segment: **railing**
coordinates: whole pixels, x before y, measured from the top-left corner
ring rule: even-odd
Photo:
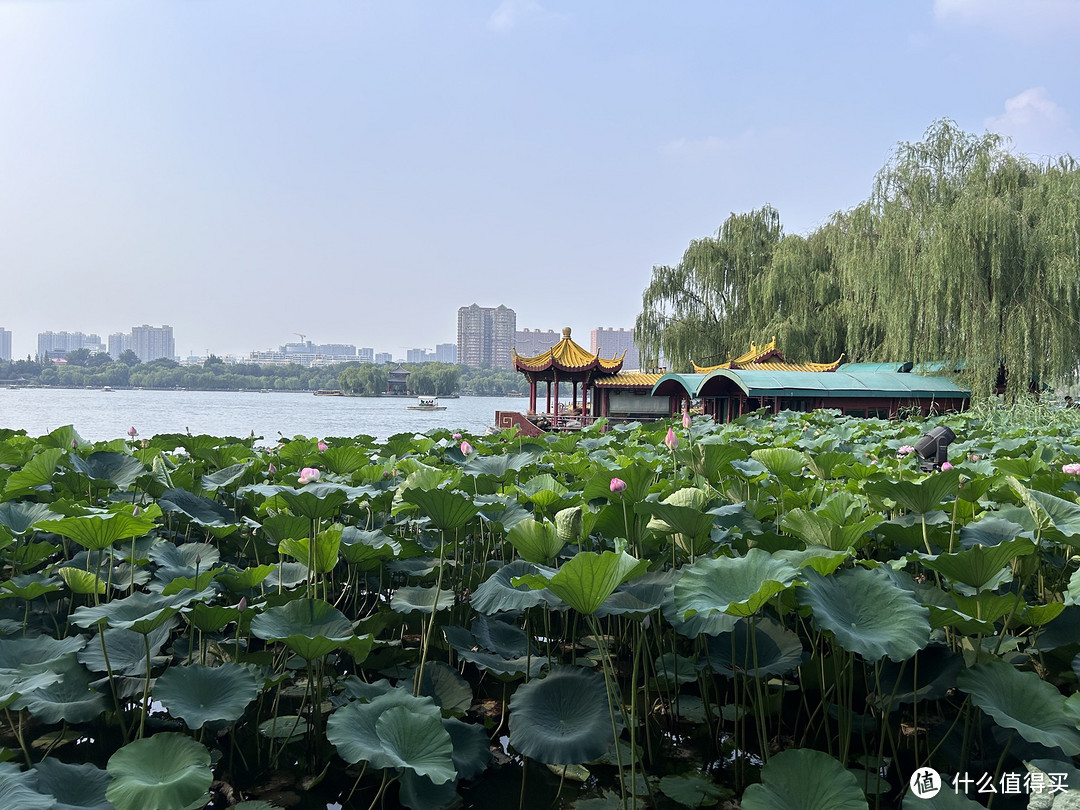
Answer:
[[[593,424],[598,421],[606,420],[609,425],[633,422],[649,422],[672,418],[668,415],[657,415],[638,417],[632,417],[619,415],[603,417],[589,414],[547,413],[526,414],[513,411],[497,411],[495,415],[495,427],[499,430],[515,427],[525,436],[539,436],[546,432],[567,432],[580,430]]]

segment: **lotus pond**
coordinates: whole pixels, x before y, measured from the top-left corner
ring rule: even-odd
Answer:
[[[1074,807],[1079,793],[1080,673],[1080,413],[1042,409],[1026,413],[989,409],[924,423],[848,419],[825,413],[752,416],[727,426],[700,419],[524,440],[509,433],[461,437],[442,430],[425,436],[297,438],[268,449],[248,439],[177,434],[89,444],[71,426],[37,438],[0,430],[0,807],[84,809],[463,807],[664,808],[715,806],[763,808]],[[949,469],[923,472],[909,445],[940,422],[954,430]],[[919,798],[908,785],[932,767],[944,785],[936,798]]]

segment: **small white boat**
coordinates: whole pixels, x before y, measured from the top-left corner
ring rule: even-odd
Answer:
[[[439,405],[437,397],[431,396],[419,396],[417,404],[408,406],[408,410],[431,411],[438,411],[445,410],[446,406]]]

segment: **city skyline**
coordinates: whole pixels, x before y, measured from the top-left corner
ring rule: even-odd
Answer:
[[[0,2],[0,176],[0,255],[3,269],[0,323],[13,334],[12,356],[34,354],[34,334],[47,328],[108,334],[133,321],[173,325],[179,354],[241,355],[305,332],[323,342],[373,346],[396,355],[454,339],[453,308],[464,302],[506,300],[524,326],[586,334],[599,323],[632,326],[654,266],[676,264],[691,241],[712,235],[729,214],[774,205],[788,233],[803,234],[865,200],[898,141],[918,141],[931,122],[948,117],[969,133],[990,130],[1011,138],[1011,149],[1036,159],[1078,153],[1080,4],[1058,0],[914,0],[908,3],[754,4],[467,0],[461,3],[312,4],[289,0],[188,3],[130,0],[101,3]]]

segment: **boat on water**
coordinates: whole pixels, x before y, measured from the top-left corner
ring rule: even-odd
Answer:
[[[446,406],[440,405],[437,397],[431,396],[419,396],[417,404],[408,406],[407,409],[411,410],[426,411],[438,411],[445,410]]]
[[[321,389],[313,392],[315,396],[344,396],[344,392],[338,389]]]

